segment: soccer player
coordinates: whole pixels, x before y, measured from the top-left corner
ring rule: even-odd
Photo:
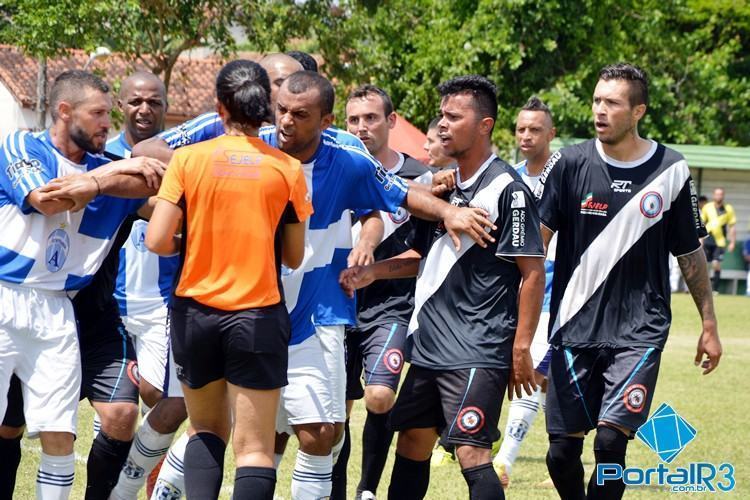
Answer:
[[[255,62],[236,60],[224,65],[216,79],[217,109],[224,123],[225,135],[179,150],[171,159],[146,236],[146,247],[161,255],[171,255],[180,248],[181,267],[170,312],[170,334],[178,376],[182,384],[193,433],[187,445],[184,459],[186,495],[190,498],[217,498],[221,487],[225,447],[231,432],[236,465],[234,497],[272,499],[276,480],[274,465],[274,432],[280,390],[286,383],[290,323],[280,284],[281,263],[291,269],[300,266],[304,253],[305,221],[313,211],[300,162],[269,146],[257,137],[259,127],[270,117],[270,86],[266,72]],[[184,241],[175,235],[182,220]]]
[[[0,276],[3,314],[0,324],[0,414],[6,414],[8,385],[14,373],[19,379],[24,403],[24,415],[29,434],[40,437],[43,450],[37,477],[37,498],[67,498],[72,486],[74,471],[73,445],[82,375],[76,321],[69,296],[89,284],[113,244],[113,237],[124,219],[142,206],[144,197],[153,194],[164,165],[157,161],[142,159],[111,163],[102,155],[110,123],[111,100],[108,86],[98,77],[82,71],[67,71],[57,77],[50,92],[50,107],[54,123],[49,130],[37,134],[21,131],[9,134],[0,148],[0,195],[7,201],[0,209],[2,224],[17,229],[3,232],[0,250],[6,263]],[[129,200],[113,196],[129,196],[137,199]]]
[[[671,319],[668,262],[669,252],[676,256],[703,323],[695,360],[708,374],[717,367],[722,352],[705,261],[699,239],[704,231],[698,215],[697,194],[684,158],[679,153],[638,135],[638,124],[646,112],[648,103],[648,81],[645,73],[637,66],[621,63],[602,68],[593,96],[592,107],[596,138],[552,154],[540,179],[536,194],[541,195],[540,214],[545,244],[557,233],[558,238],[550,313],[549,343],[553,346],[549,368],[546,416],[550,444],[547,456],[548,471],[562,499],[620,499],[626,486],[620,481],[608,481],[600,486],[594,473],[585,492],[581,458],[584,434],[596,428],[594,451],[596,463],[615,463],[624,466],[627,443],[647,418],[654,393],[661,354],[667,338]]]
[[[317,61],[310,54],[300,51],[295,50],[293,51],[286,52],[286,55],[290,56],[301,64],[303,69],[307,71],[319,72]]]
[[[523,441],[534,421],[540,408],[544,407],[546,387],[546,376],[549,362],[547,336],[554,264],[554,250],[550,250],[545,261],[545,292],[540,319],[531,344],[531,353],[538,389],[532,394],[525,393],[519,398],[513,399],[510,404],[504,436],[497,455],[492,459],[504,488],[508,485],[512,468]],[[550,143],[555,136],[556,131],[549,108],[535,95],[522,108],[517,117],[515,129],[516,143],[525,159],[514,167],[528,187],[533,191],[536,187],[545,164],[550,155]],[[549,247],[554,248],[554,239]]]
[[[389,492],[390,499],[423,499],[429,486],[430,454],[439,435],[454,446],[472,499],[504,498],[502,487],[491,463],[490,447],[498,436],[497,425],[506,388],[531,392],[535,384],[529,348],[540,312],[544,288],[543,248],[533,196],[516,171],[492,153],[491,134],[497,115],[496,86],[482,76],[463,76],[448,81],[437,87],[442,98],[439,136],[446,153],[458,162],[456,188],[449,193],[451,205],[483,207],[498,228],[492,231],[498,241],[487,247],[467,243],[457,250],[449,243],[442,225],[419,223],[413,251],[369,266],[349,268],[341,274],[342,287],[350,291],[378,279],[396,279],[419,274],[416,285],[414,312],[409,323],[411,364],[390,417],[393,428],[400,432]]]
[[[730,204],[724,202],[724,188],[716,188],[713,192],[713,198],[711,202],[705,203],[701,210],[701,218],[705,225],[708,235],[703,242],[705,254],[708,262],[712,263],[713,270],[712,285],[714,293],[718,293],[721,273],[721,264],[725,252],[733,252],[736,244],[736,217],[734,209]]]
[[[388,419],[394,403],[403,364],[404,343],[409,319],[413,308],[415,279],[404,279],[377,283],[357,292],[357,326],[346,331],[347,388],[347,410],[346,439],[349,439],[348,420],[353,400],[365,398],[367,413],[363,433],[362,475],[357,488],[357,496],[363,499],[374,498],[385,463],[393,434],[388,425]],[[348,131],[362,140],[369,152],[390,173],[405,179],[427,184],[431,183],[431,174],[425,166],[409,156],[391,149],[388,145],[390,130],[395,126],[396,116],[390,96],[382,89],[372,85],[363,85],[350,93],[346,106],[346,120]],[[399,255],[409,249],[414,235],[414,223],[406,209],[400,208],[396,213],[389,214],[381,213],[385,228],[383,239],[374,251],[375,260],[382,260]],[[334,468],[333,487],[333,498],[345,498],[348,454],[342,451]],[[363,391],[360,380],[363,370],[365,387]],[[355,224],[354,233],[356,242],[359,227]]]
[[[455,168],[455,160],[445,154],[438,136],[438,124],[441,118],[439,116],[432,119],[429,124],[425,143],[423,147],[428,156],[428,165],[438,169]]]

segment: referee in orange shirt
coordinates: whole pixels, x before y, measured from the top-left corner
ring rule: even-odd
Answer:
[[[217,108],[227,135],[178,150],[173,156],[159,192],[158,201],[146,234],[146,246],[155,253],[166,255],[181,250],[181,268],[171,307],[170,334],[177,374],[182,384],[192,429],[185,456],[186,491],[188,498],[217,498],[221,487],[224,451],[231,431],[237,468],[234,489],[235,498],[273,498],[276,476],[273,459],[274,431],[280,388],[287,384],[287,359],[290,324],[280,284],[280,264],[293,268],[300,265],[304,252],[304,220],[313,212],[300,162],[257,139],[259,126],[270,117],[270,84],[266,73],[258,64],[247,61],[233,61],[224,66],[216,78]],[[182,238],[174,237],[182,219]]]

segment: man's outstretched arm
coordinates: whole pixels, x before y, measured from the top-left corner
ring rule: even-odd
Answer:
[[[682,274],[695,303],[702,320],[702,332],[698,342],[695,360],[696,366],[701,365],[704,369],[703,373],[708,374],[718,366],[722,353],[722,348],[718,333],[717,321],[715,314],[712,293],[705,256],[701,247],[690,253],[677,257]],[[703,362],[704,354],[707,359]]]

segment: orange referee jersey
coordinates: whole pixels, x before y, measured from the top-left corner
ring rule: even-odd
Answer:
[[[279,270],[280,255],[279,234],[285,220],[293,222],[305,220],[313,211],[300,162],[254,137],[238,136],[223,136],[179,149],[173,155],[158,194],[158,198],[183,206],[184,222],[182,266],[175,295],[190,297],[203,304],[222,310],[236,310],[274,305],[281,301]]]

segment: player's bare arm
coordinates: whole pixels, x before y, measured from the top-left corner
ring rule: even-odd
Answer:
[[[46,216],[50,216],[73,209],[75,204],[72,200],[64,198],[47,197],[43,190],[45,185],[30,192],[27,196],[26,200],[32,207],[40,213]]]
[[[540,228],[544,247],[545,251],[545,255],[547,255],[549,244],[551,240],[554,235],[554,232],[543,224],[540,224]]]
[[[455,207],[436,197],[421,190],[409,189],[405,206],[413,215],[426,220],[442,220],[457,250],[460,250],[460,234],[466,234],[480,246],[486,248],[488,242],[494,242],[494,238],[488,232],[497,228],[488,218],[488,214],[485,210],[473,207]]]
[[[708,275],[706,260],[701,247],[689,254],[677,257],[682,274],[695,303],[702,320],[702,332],[699,338],[695,360],[696,366],[700,365],[703,369],[703,375],[711,372],[718,366],[722,353],[722,348],[718,333],[718,328],[714,309],[711,284]]]
[[[516,263],[522,276],[518,307],[518,320],[513,347],[513,365],[510,382],[508,386],[509,397],[512,399],[514,395],[520,398],[524,392],[531,394],[536,390],[536,382],[530,350],[531,343],[536,330],[543,302],[545,283],[544,259],[540,257],[515,257]]]
[[[303,262],[305,246],[305,232],[306,224],[303,222],[295,223],[285,224],[283,229],[282,256],[282,263],[286,266],[292,269],[298,268]]]
[[[131,153],[133,157],[138,157],[143,156],[157,159],[167,164],[169,163],[174,152],[167,144],[164,140],[157,136],[141,141],[134,145]]]
[[[356,290],[366,287],[374,281],[381,279],[394,279],[414,277],[418,274],[419,268],[419,263],[422,257],[419,253],[414,250],[408,250],[400,255],[365,266],[356,266],[346,269],[340,273],[339,279],[339,283],[342,288],[349,297],[353,297]]]
[[[148,249],[156,254],[164,256],[173,255],[179,251],[180,245],[180,237],[176,234],[183,214],[182,209],[178,206],[165,200],[159,199],[156,204],[151,218],[147,228],[145,239],[145,244]]]
[[[374,256],[374,251],[382,240],[384,233],[384,225],[379,211],[374,211],[360,218],[361,228],[359,239],[347,258],[347,266],[367,265],[371,264],[375,261]]]

